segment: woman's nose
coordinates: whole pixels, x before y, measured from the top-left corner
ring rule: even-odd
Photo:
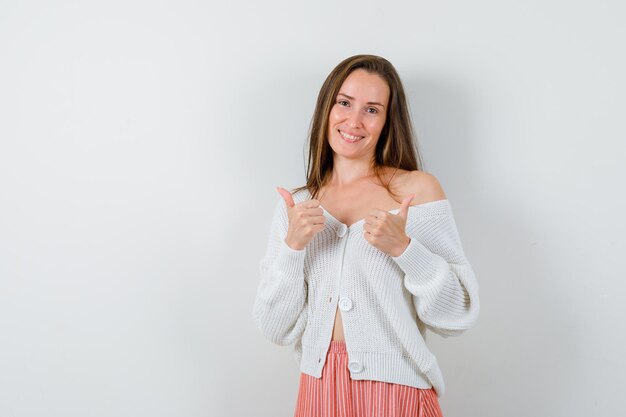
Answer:
[[[348,121],[348,125],[351,127],[359,127],[361,124],[361,116],[359,112],[352,112],[349,117]]]

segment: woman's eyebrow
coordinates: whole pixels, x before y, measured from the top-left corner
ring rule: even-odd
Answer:
[[[373,105],[377,105],[382,107],[384,108],[386,107],[382,104],[377,102],[368,102],[365,104]],[[354,97],[352,97],[346,94],[342,93],[339,93],[337,94],[345,97],[351,100],[354,100]]]

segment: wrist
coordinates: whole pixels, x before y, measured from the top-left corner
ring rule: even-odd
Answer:
[[[290,241],[289,239],[285,238],[284,241],[286,245],[290,248],[294,250],[303,250],[304,248],[304,246],[302,246],[295,242]]]
[[[396,248],[390,255],[393,257],[397,257],[403,254],[406,249],[409,245],[411,240],[410,237],[405,235],[405,239],[403,239],[403,244]]]

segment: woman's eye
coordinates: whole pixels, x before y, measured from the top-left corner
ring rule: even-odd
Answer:
[[[378,109],[374,108],[368,108],[367,111],[369,113],[374,114],[378,113]]]
[[[347,106],[348,104],[349,103],[345,100],[338,100],[340,101],[336,102],[342,106]]]

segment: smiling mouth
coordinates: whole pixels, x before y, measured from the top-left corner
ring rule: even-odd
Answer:
[[[353,136],[341,131],[342,130],[338,130],[338,131],[342,137],[342,138],[348,142],[353,143],[357,142],[364,138],[364,136]]]

